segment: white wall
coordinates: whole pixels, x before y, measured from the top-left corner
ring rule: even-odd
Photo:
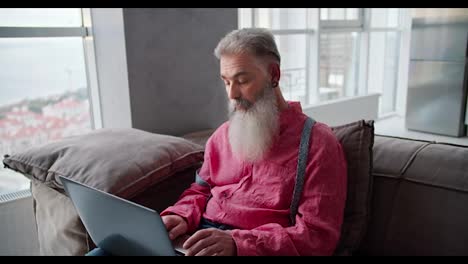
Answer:
[[[400,53],[399,64],[398,83],[396,97],[396,112],[401,116],[406,116],[406,107],[408,87],[408,80],[409,68],[410,54],[411,32],[411,9],[407,8],[402,9],[400,24],[402,28],[400,44]]]
[[[375,120],[378,118],[379,100],[380,95],[375,93],[368,95],[341,99],[303,108],[303,112],[317,121],[324,123],[330,126],[335,126],[342,125],[363,119],[366,120]]]
[[[91,8],[92,34],[94,40],[94,44],[99,92],[100,104],[100,108],[102,116],[102,126],[105,128],[128,128],[132,126],[131,112],[129,94],[129,88],[126,53],[123,14],[122,8]]]

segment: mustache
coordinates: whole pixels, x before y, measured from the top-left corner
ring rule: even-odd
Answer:
[[[240,106],[245,109],[248,109],[254,104],[249,101],[245,99],[241,98],[237,99],[230,100],[234,107]],[[234,110],[235,112],[235,109]]]

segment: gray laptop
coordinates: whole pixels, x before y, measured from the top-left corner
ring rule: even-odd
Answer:
[[[182,247],[175,247],[169,238],[168,233],[160,216],[156,211],[107,193],[66,178],[60,177],[66,192],[71,199],[85,227],[94,243],[103,250],[113,255],[146,255],[173,256],[184,255]]]

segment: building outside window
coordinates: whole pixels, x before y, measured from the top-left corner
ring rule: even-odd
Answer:
[[[67,137],[86,133],[93,129],[94,125],[90,100],[89,73],[87,65],[94,62],[87,57],[85,41],[89,35],[83,21],[84,10],[77,8],[41,9],[37,8],[25,9],[4,8],[0,10],[0,156],[19,152],[31,147]],[[30,188],[29,181],[22,175],[1,167],[0,172],[0,195]]]

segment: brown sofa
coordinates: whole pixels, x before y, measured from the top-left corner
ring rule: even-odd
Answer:
[[[370,212],[369,223],[366,229],[366,234],[355,254],[360,255],[468,255],[468,215],[468,147],[382,136],[375,136],[374,140],[371,194],[369,208]],[[48,187],[39,182],[33,182],[32,189],[34,201],[41,253],[47,255],[80,255],[93,248],[92,242],[87,235],[68,199],[64,194]],[[133,199],[136,202],[157,210],[162,210],[175,201],[181,192],[193,182],[196,166],[178,173],[151,187]],[[207,134],[188,135],[187,138],[200,144],[205,144]],[[158,199],[153,197],[158,193]]]
[[[370,222],[364,239],[357,254],[372,255],[468,255],[468,147],[455,145],[380,136],[375,136],[373,152],[373,185]]]

